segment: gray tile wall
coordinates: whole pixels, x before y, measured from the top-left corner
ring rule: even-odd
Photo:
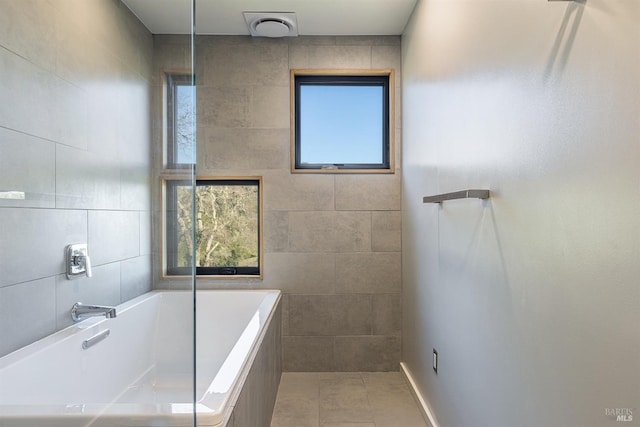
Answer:
[[[151,287],[150,212],[150,136],[149,130],[150,78],[153,37],[123,4],[116,0],[77,0],[55,1],[29,0],[0,0],[0,142],[0,192],[17,191],[24,193],[24,199],[0,199],[0,357],[70,324],[68,312],[75,301],[102,304],[117,304],[147,291]],[[68,281],[64,275],[64,249],[67,244],[87,241],[92,256],[94,277]]]
[[[396,80],[396,168],[400,169],[400,37],[302,37],[273,40],[238,36],[202,36],[197,41],[196,61],[198,108],[198,155],[197,174],[202,175],[263,175],[264,201],[265,271],[263,281],[223,281],[199,280],[199,288],[275,288],[283,290],[283,369],[289,371],[394,371],[399,369],[401,322],[401,258],[400,173],[372,175],[290,174],[289,69],[294,68],[394,68]],[[172,36],[155,36],[155,79],[160,82],[161,69],[188,69],[190,58],[187,38]],[[191,286],[188,282],[156,280],[157,288],[178,288]],[[160,117],[161,85],[154,89],[154,117]],[[159,119],[154,121],[154,139],[161,139]],[[156,252],[154,274],[160,271],[160,254]],[[162,153],[158,151],[153,165],[159,166]],[[158,227],[154,226],[154,241],[159,242]]]

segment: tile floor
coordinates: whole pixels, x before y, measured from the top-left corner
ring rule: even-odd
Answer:
[[[368,373],[283,373],[272,420],[271,427],[427,427],[401,373],[397,372],[382,372]]]

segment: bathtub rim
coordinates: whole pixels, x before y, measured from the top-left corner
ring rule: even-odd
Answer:
[[[32,343],[22,347],[12,352],[0,357],[0,370],[7,368],[18,362],[29,358],[41,351],[54,344],[63,342],[72,339],[74,335],[93,328],[110,320],[102,317],[92,317],[70,325],[62,329],[44,337]],[[153,297],[159,291],[153,290],[125,302],[117,305],[116,310],[117,314],[123,313]]]
[[[4,405],[0,402],[0,424],[5,420],[18,423],[25,422],[53,417],[57,423],[74,422],[80,421],[79,415],[88,416],[95,414],[95,426],[112,425],[109,420],[127,415],[133,423],[148,422],[160,418],[165,419],[170,416],[167,426],[182,426],[187,421],[192,419],[193,412],[178,413],[166,411],[172,403],[153,404],[123,403],[87,404],[83,405],[83,414],[78,414],[68,411],[60,411],[65,407],[78,405]],[[267,332],[276,313],[282,298],[282,291],[275,289],[201,289],[195,293],[258,293],[265,294],[256,310],[256,314],[267,306],[268,310],[260,329],[247,352],[237,376],[228,390],[220,408],[212,409],[201,402],[204,396],[196,396],[196,401],[182,405],[191,406],[195,404],[198,424],[209,426],[225,426],[229,419]],[[110,320],[103,318],[90,318],[64,328],[35,342],[21,348],[0,358],[0,369],[5,369],[16,363],[30,358],[54,344],[58,345],[87,330],[95,330]],[[119,313],[123,313],[152,298],[169,293],[190,294],[191,290],[158,289],[148,292],[116,306]],[[148,408],[153,405],[156,411],[134,411],[142,406]],[[24,407],[37,408],[35,413],[25,412]]]
[[[230,418],[237,403],[245,383],[268,331],[282,301],[282,291],[273,289],[267,290],[237,290],[241,292],[267,292],[271,301],[270,306],[271,308],[258,335],[255,339],[239,373],[235,380],[233,385],[227,393],[227,397],[225,401],[224,408],[219,424],[212,424],[214,426],[226,426]],[[262,301],[261,305],[268,304],[267,297]],[[224,292],[228,291],[237,292],[233,290],[226,290],[218,290]],[[200,421],[200,415],[196,415]],[[210,424],[203,424],[208,427]]]

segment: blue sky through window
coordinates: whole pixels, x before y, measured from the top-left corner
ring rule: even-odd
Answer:
[[[301,148],[300,157],[301,163],[322,164],[378,164],[383,162],[383,88],[379,86],[357,85],[300,85],[300,130]]]

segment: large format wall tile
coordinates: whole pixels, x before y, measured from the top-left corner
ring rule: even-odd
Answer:
[[[371,212],[359,211],[340,211],[336,213],[335,236],[335,250],[338,252],[367,252],[372,250],[371,242],[372,238]]]
[[[204,70],[202,84],[207,85],[271,85],[288,86],[289,74],[287,62],[282,60],[288,56],[288,46],[282,42],[268,43],[253,43],[251,38],[247,38],[248,43],[222,43],[210,45],[208,49],[203,51],[199,58],[203,64]]]
[[[154,70],[169,69],[190,71],[192,59],[192,55],[189,38],[189,35],[180,36],[170,35],[162,35],[156,34],[154,37],[154,43],[155,47],[153,56]]]
[[[284,292],[291,293],[305,293],[326,294],[333,293],[335,288],[335,255],[331,253],[266,253],[265,258],[265,277],[264,282],[268,287],[280,289]]]
[[[109,158],[119,151],[119,117],[118,106],[122,91],[119,87],[119,78],[91,84],[85,88],[88,99],[88,125],[87,148],[90,152]],[[100,64],[103,71],[108,67],[108,63],[104,65]],[[112,72],[120,74],[117,69]]]
[[[290,123],[289,86],[254,86],[252,93],[250,111],[250,122],[252,127],[259,128],[281,128],[288,129]]]
[[[48,277],[33,281],[11,286],[0,288],[0,337],[0,357],[16,349],[31,343],[55,331],[55,300],[55,277]]]
[[[401,250],[401,213],[398,211],[376,211],[372,213],[372,250],[376,252],[392,252]]]
[[[401,198],[400,187],[400,176],[393,174],[381,174],[377,175],[344,175],[336,176],[336,210],[394,210],[399,211]]]
[[[343,37],[305,36],[275,40],[240,36],[201,36],[197,38],[198,152],[197,172],[201,176],[262,176],[264,203],[264,272],[262,280],[213,280],[199,279],[199,287],[208,289],[275,288],[283,290],[283,333],[284,369],[288,371],[365,370],[397,370],[399,366],[401,243],[400,197],[401,183],[398,174],[291,173],[290,96],[290,68],[347,69],[395,68],[395,89],[400,87],[400,37],[366,36]],[[179,69],[184,63],[189,39],[172,36],[155,36],[155,89],[152,110],[156,116],[152,125],[157,139],[161,137],[161,69]],[[396,90],[395,145],[397,170],[400,166],[400,91]],[[161,288],[185,288],[185,283],[163,279],[153,286]],[[162,152],[159,144],[153,154],[155,169],[162,170]],[[162,266],[162,253],[158,251],[152,254],[154,275]],[[159,228],[155,227],[153,238],[156,243],[163,242]],[[154,211],[161,212],[160,201],[154,198]],[[381,352],[378,358],[368,356],[367,351]],[[342,340],[355,341],[348,347]]]
[[[23,58],[16,55],[0,46],[0,67],[3,71],[3,77],[0,81],[0,98],[6,100],[18,100],[22,102],[0,102],[0,126],[19,131],[44,138],[56,140],[52,136],[57,136],[54,109],[49,107],[55,104],[55,88],[57,78],[46,71],[35,66]]]
[[[265,193],[265,210],[286,210],[290,211],[305,210],[316,211],[329,210],[333,210],[335,205],[334,200],[334,177],[331,175],[292,175],[288,170],[265,173],[264,179]]]
[[[323,45],[307,45],[309,46],[291,45],[289,55],[289,66],[293,69],[336,69],[345,68],[345,64],[349,64],[347,68],[360,69],[367,69],[371,68],[371,46]]]
[[[116,157],[107,157],[74,148],[58,145],[56,149],[56,207],[61,208],[94,209],[120,209],[120,166]]]
[[[288,40],[290,46],[299,45],[315,46],[324,45],[334,45],[338,43],[337,40],[340,37],[334,36],[308,36],[300,35],[302,36],[295,37]]]
[[[288,301],[289,319],[289,335],[314,336],[359,335],[370,334],[372,330],[372,304],[370,295],[289,295]]]
[[[200,133],[205,149],[203,161],[207,169],[283,169],[289,165],[288,157],[289,153],[288,142],[290,133],[285,129],[243,129],[213,128],[209,127]]]
[[[150,184],[149,167],[148,163],[121,162],[120,177],[120,209],[125,210],[150,211]]]
[[[140,246],[139,244],[140,251],[140,255],[149,255],[152,253],[151,236],[151,216],[149,211],[143,211],[139,213],[140,217],[139,219],[140,223]]]
[[[379,46],[372,46],[372,69],[395,69],[394,78],[395,78],[394,85],[397,89],[401,88],[401,73],[397,72],[400,68],[401,60],[401,53],[397,46],[391,45],[383,45]],[[396,91],[398,94],[400,91]]]
[[[53,70],[55,66],[55,51],[50,48],[50,41],[56,37],[56,21],[52,19],[53,9],[49,1],[43,0],[27,2],[23,1],[17,2],[13,0],[0,0],[0,39],[4,47],[48,70]]]
[[[119,92],[120,96],[116,105],[119,113],[118,120],[118,128],[117,148],[120,171],[120,209],[146,211],[150,210],[150,151],[151,147],[149,123],[150,109],[149,105],[150,99],[150,89],[148,83],[139,76],[129,76],[125,84],[120,85]]]
[[[331,252],[335,251],[335,212],[324,211],[312,212],[302,211],[304,212],[291,212],[289,215],[289,249],[293,252]]]
[[[139,246],[140,242],[139,236],[140,218],[138,212],[111,211],[90,211],[88,217],[88,238],[89,248],[94,264],[98,265],[139,256],[140,252]]]
[[[126,296],[134,296],[150,288],[150,267],[144,268],[150,258],[150,113],[149,109],[153,37],[120,1],[104,0],[89,1],[81,0],[0,0],[0,97],[8,102],[0,103],[0,192],[17,191],[26,193],[23,200],[0,199],[0,284],[2,303],[10,307],[18,306],[37,288],[48,300],[48,305],[37,305],[34,309],[43,315],[17,328],[3,342],[2,352],[13,350],[68,324],[66,315],[72,301],[94,297],[100,303],[118,304]],[[69,243],[88,243],[94,266],[94,277],[70,282],[64,276],[64,250]],[[1,337],[12,318],[0,316]],[[142,255],[148,261],[126,261]],[[121,261],[128,274],[120,275]],[[111,209],[99,213],[95,209]]]
[[[401,341],[399,336],[377,336],[339,336],[335,337],[334,349],[335,361],[335,370],[347,372],[354,371],[393,371],[397,370],[400,362],[400,345]]]
[[[126,301],[150,291],[152,287],[151,270],[151,258],[148,254],[140,257],[133,258],[120,262],[120,298],[122,302]]]
[[[283,371],[290,371],[329,372],[334,370],[334,358],[333,345],[334,337],[300,336],[283,336]]]
[[[336,257],[336,291],[344,293],[399,293],[401,289],[401,257],[399,252],[383,253],[344,253]]]
[[[401,294],[374,294],[372,297],[372,331],[373,335],[395,335],[400,336],[402,327],[402,317]]]
[[[372,46],[372,50],[377,46],[395,46],[397,50],[401,43],[401,36],[373,35],[368,36],[335,36],[335,45],[365,45]]]
[[[224,128],[239,128],[250,127],[251,121],[251,108],[252,88],[249,86],[201,86],[197,88],[197,120],[199,126],[204,126]]]
[[[89,117],[88,112],[89,100],[86,91],[62,79],[53,80],[54,97],[53,101],[55,105],[53,117],[54,122],[53,133],[54,139],[64,145],[76,147],[85,149],[88,145],[88,140],[87,136],[89,127]]]
[[[286,252],[289,245],[288,231],[289,227],[289,211],[267,211],[263,213],[264,223],[264,248],[265,252]]]
[[[60,11],[56,11],[54,16],[58,26],[67,25],[72,27],[73,31],[57,31],[59,39],[54,52],[56,56],[55,73],[65,80],[79,87],[86,89],[95,81],[95,76],[99,73],[107,74],[109,69],[113,67],[110,63],[114,58],[99,41],[92,37],[90,32],[86,32],[75,24],[64,22],[66,17],[62,16]]]
[[[0,82],[0,98],[14,101],[0,104],[0,126],[12,129],[79,148],[86,148],[87,114],[87,97],[84,91],[53,74],[16,55],[0,46],[0,65],[3,70],[3,78]]]
[[[0,286],[4,286],[59,274],[65,271],[64,263],[65,249],[68,244],[77,243],[83,243],[87,241],[87,213],[83,211],[70,210],[0,208],[0,279]]]
[[[109,27],[104,34],[109,42],[106,43],[110,50],[115,53],[121,58],[121,62],[128,65],[134,73],[146,78],[152,73],[153,49],[153,39],[152,35],[146,27],[123,2],[119,2],[116,9],[117,15],[115,21],[115,25],[119,30],[115,35],[113,28]]]
[[[288,237],[287,247],[290,252],[371,252],[371,213],[362,211],[349,212],[323,211],[297,211],[288,213],[288,230],[281,230],[287,233]]]
[[[0,206],[29,207],[42,207],[53,208],[55,204],[55,144],[49,141],[30,136],[22,133],[0,128],[0,192],[22,192],[22,198],[14,199],[0,197]]]

